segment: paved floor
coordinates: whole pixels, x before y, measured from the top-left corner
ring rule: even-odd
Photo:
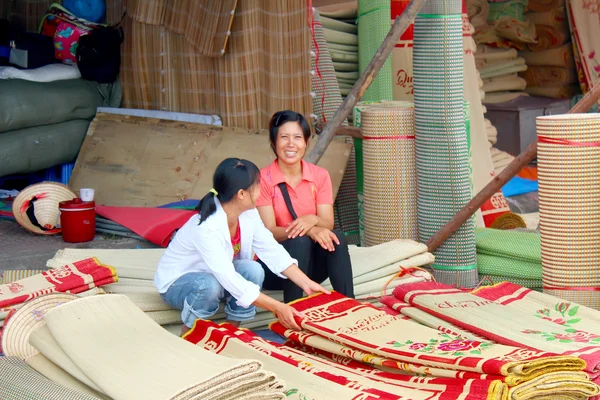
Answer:
[[[156,248],[157,246],[147,241],[106,235],[97,235],[93,241],[85,243],[65,243],[60,235],[47,236],[34,234],[27,231],[15,222],[11,221],[0,220],[0,270],[15,269],[44,269],[47,260],[52,258],[58,250],[65,248],[113,248],[117,249],[138,248]]]

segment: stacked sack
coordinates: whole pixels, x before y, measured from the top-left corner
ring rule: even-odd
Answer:
[[[90,122],[95,117],[97,107],[110,106],[119,106],[121,99],[120,87],[114,87],[110,84],[100,84],[82,79],[67,79],[39,82],[35,79],[55,79],[57,66],[39,67],[41,74],[26,70],[19,71],[18,75],[4,71],[4,79],[0,78],[0,125],[0,157],[3,161],[0,165],[0,177],[13,174],[21,174],[33,172],[74,161],[82,144]],[[72,67],[64,66],[74,72]],[[64,70],[57,75],[63,75]]]
[[[105,249],[74,249],[68,248],[60,251],[46,265],[50,268],[84,258],[95,257],[114,267],[119,275],[119,282],[102,287],[108,293],[125,295],[154,321],[172,333],[179,335],[181,331],[181,311],[173,309],[163,301],[153,282],[155,271],[164,249],[127,249],[123,250]],[[433,263],[434,258],[425,245],[409,240],[397,240],[366,248],[348,246],[353,267],[354,292],[357,299],[377,303],[384,288],[392,289],[402,283],[430,280],[432,276],[419,268]],[[265,329],[274,319],[273,313],[259,308],[254,319],[242,324],[243,329]],[[210,319],[219,323],[226,321],[222,305],[220,310]],[[264,293],[280,301],[284,300],[282,291],[264,291]],[[333,289],[328,280],[322,283],[325,288]],[[400,274],[399,279],[393,279]]]
[[[349,94],[354,84],[359,77],[358,58],[358,29],[355,23],[357,15],[357,8],[355,7],[343,8],[322,7],[318,9],[320,16],[320,21],[323,26],[328,49],[331,57],[342,96],[344,97]]]
[[[526,80],[527,84],[526,92],[532,95],[553,98],[571,98],[580,92],[575,64],[572,51],[572,46],[567,13],[564,0],[546,1],[530,0],[529,5],[530,11],[526,17],[536,25],[537,43],[528,44],[527,48],[521,52],[521,56],[525,59],[528,66],[527,71],[520,72],[519,75]]]

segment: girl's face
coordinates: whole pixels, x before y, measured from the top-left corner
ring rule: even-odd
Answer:
[[[287,122],[279,127],[275,145],[275,151],[279,160],[287,164],[294,164],[300,162],[306,151],[307,143],[304,139],[303,131],[297,122]]]
[[[260,195],[260,187],[259,183],[255,183],[246,190],[242,190],[238,193],[238,197],[241,205],[244,210],[248,210],[252,209],[256,207],[256,203]]]

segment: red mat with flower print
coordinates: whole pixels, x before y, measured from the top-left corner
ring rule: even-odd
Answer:
[[[485,374],[506,376],[514,380],[526,381],[545,372],[556,371],[580,371],[585,367],[585,363],[577,357],[565,356],[479,341],[461,340],[447,337],[439,331],[394,317],[374,307],[343,296],[338,293],[333,293],[329,295],[321,294],[302,299],[292,304],[295,309],[304,313],[307,317],[298,321],[303,329],[317,334],[331,340],[368,353],[403,362],[417,363],[426,366],[445,368],[460,371],[467,371]],[[425,348],[414,348],[416,343],[426,343]]]
[[[586,362],[586,372],[596,375],[600,368],[600,336],[598,332],[578,330],[522,312],[512,305],[500,304],[443,284],[434,282],[399,285],[394,291],[395,297],[445,321],[501,344],[519,346],[533,350],[550,352],[578,357]]]
[[[82,260],[67,264],[60,268],[52,269],[36,275],[6,284],[0,285],[0,308],[22,303],[39,296],[56,292],[64,292],[77,294],[99,286],[116,282],[117,278],[115,268],[101,264],[97,258],[89,258]]]
[[[259,360],[270,362],[276,373],[281,370],[281,363],[277,366],[273,365],[271,358],[295,367],[300,369],[295,375],[285,380],[290,387],[301,385],[299,389],[306,391],[305,377],[302,372],[320,377],[346,388],[358,388],[365,395],[374,396],[371,398],[387,399],[446,400],[463,399],[467,400],[488,399],[502,399],[503,391],[491,390],[491,387],[503,389],[503,385],[498,381],[467,380],[444,378],[422,378],[381,371],[367,365],[346,359],[341,362],[334,362],[300,350],[267,341],[247,330],[241,330],[229,324],[217,325],[208,321],[198,321],[191,332],[184,337],[187,340],[224,355],[240,357],[240,352],[247,354],[249,348],[254,350]],[[335,398],[340,398],[338,393]],[[265,356],[271,357],[265,360]]]

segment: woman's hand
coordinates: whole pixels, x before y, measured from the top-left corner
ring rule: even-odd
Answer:
[[[319,227],[313,227],[307,234],[309,237],[320,244],[322,248],[331,252],[335,251],[334,243],[338,245],[340,244],[339,240],[335,234],[330,230],[325,228]]]
[[[302,288],[305,293],[309,296],[319,292],[326,294],[330,294],[330,291],[327,290],[321,286],[321,285],[314,281],[310,280],[308,280],[308,281]]]
[[[300,326],[296,322],[294,318],[296,316],[301,318],[305,318],[305,315],[288,305],[283,303],[279,303],[279,305],[273,311],[279,321],[288,329],[301,330]]]
[[[312,228],[316,226],[320,219],[315,215],[306,215],[296,219],[286,228],[286,232],[288,232],[288,238],[294,239],[299,236],[303,236]]]

